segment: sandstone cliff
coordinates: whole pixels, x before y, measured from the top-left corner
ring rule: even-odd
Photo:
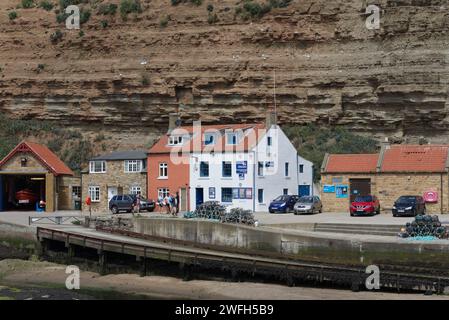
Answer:
[[[96,13],[101,2],[119,4],[119,0],[90,1],[85,6],[91,10],[91,17],[82,27],[82,34],[77,30],[68,30],[56,20],[55,9],[46,11],[41,8],[15,9],[20,0],[1,0],[0,7],[0,111],[13,118],[54,120],[59,124],[83,128],[86,133],[104,130],[112,147],[147,146],[168,124],[168,113],[179,109],[185,122],[200,118],[205,122],[229,122],[262,120],[267,109],[273,105],[273,76],[276,71],[278,113],[281,123],[316,123],[322,125],[344,125],[356,131],[380,137],[389,136],[400,140],[424,136],[435,142],[443,142],[449,135],[447,54],[449,46],[449,1],[445,0],[293,0],[286,8],[275,8],[259,19],[245,20],[235,12],[241,0],[205,0],[200,7],[188,2],[173,6],[169,0],[141,0],[143,12],[129,15],[125,21],[118,12],[114,15],[103,15]],[[365,26],[365,7],[372,3],[378,4],[382,10],[380,30],[368,30]],[[208,4],[212,4],[218,21],[208,22]],[[49,36],[59,29],[63,33],[60,41],[52,43]],[[15,10],[19,16],[12,21],[7,15]]]

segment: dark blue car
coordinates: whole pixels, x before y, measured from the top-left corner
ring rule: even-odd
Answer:
[[[299,200],[299,196],[295,195],[281,195],[272,201],[269,206],[269,212],[272,213],[284,213],[293,212],[295,203]]]

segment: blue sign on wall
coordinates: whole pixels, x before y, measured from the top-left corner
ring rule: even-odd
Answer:
[[[238,161],[236,164],[236,173],[239,174],[247,174],[248,169],[247,162],[248,161]]]
[[[333,185],[324,185],[323,188],[323,192],[326,193],[335,193],[335,186]]]
[[[348,198],[348,186],[346,185],[340,185],[336,187],[336,198]]]

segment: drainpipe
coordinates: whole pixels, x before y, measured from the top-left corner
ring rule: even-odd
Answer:
[[[255,153],[256,152],[252,151],[253,155],[253,212],[256,212],[255,207],[256,199],[255,201],[256,193],[256,177],[255,173],[256,167],[256,160]],[[258,194],[257,195],[258,197]]]
[[[440,191],[441,197],[440,204],[441,214],[443,214],[443,173],[441,173],[440,176]]]

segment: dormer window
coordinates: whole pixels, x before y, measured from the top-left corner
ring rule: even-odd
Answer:
[[[179,135],[171,135],[169,138],[169,142],[167,143],[171,146],[175,146],[184,144],[183,143],[183,136]]]
[[[215,134],[213,133],[205,133],[204,136],[204,144],[207,145],[214,145],[215,143]]]
[[[229,145],[236,145],[237,143],[237,133],[233,132],[230,132],[226,133],[226,144]]]

